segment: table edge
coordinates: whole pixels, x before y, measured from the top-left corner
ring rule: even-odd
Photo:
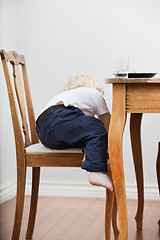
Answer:
[[[126,84],[133,83],[137,83],[135,84],[140,83],[160,83],[160,78],[106,78],[105,81],[106,84],[115,83]]]

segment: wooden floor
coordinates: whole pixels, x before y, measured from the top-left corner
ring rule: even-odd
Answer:
[[[83,198],[74,198],[52,197],[39,197],[38,210],[35,229],[34,234],[34,240],[101,240],[105,240],[104,231],[104,217],[105,199]],[[145,201],[144,220],[144,226],[142,231],[136,231],[136,227],[134,219],[137,204],[135,200],[127,200],[128,212],[128,220],[129,224],[128,229],[129,229],[128,238],[130,240],[160,240],[160,232],[158,228],[157,222],[160,217],[160,205],[159,201]],[[11,235],[14,215],[15,199],[13,199],[0,206],[0,240],[11,240]],[[25,239],[25,233],[27,221],[29,205],[29,197],[26,197],[25,202],[24,216],[23,221],[21,235],[20,240]],[[113,234],[112,232],[112,240],[113,238]]]

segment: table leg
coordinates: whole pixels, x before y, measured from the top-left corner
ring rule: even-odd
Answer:
[[[110,191],[107,188],[106,191],[106,201],[105,216],[105,240],[110,240],[110,235],[111,225],[112,213],[113,205],[114,197],[114,193]]]
[[[114,196],[113,208],[112,217],[112,223],[114,234],[114,240],[118,240],[119,236],[119,230],[117,224],[117,206],[116,197]]]
[[[123,138],[123,133],[126,120],[126,115],[125,111],[126,103],[126,86],[123,84],[113,84],[113,101],[112,112],[109,131],[109,151],[112,176],[115,192],[117,203],[119,222],[119,240],[126,240],[127,238],[127,205],[126,200],[125,181],[124,177],[123,158],[122,142]]]
[[[159,141],[158,150],[157,161],[156,166],[157,174],[157,178],[159,190],[159,194],[160,192],[160,143]],[[159,231],[160,229],[160,219],[159,219],[158,223],[159,227]]]
[[[158,148],[157,160],[156,164],[157,178],[158,183],[159,193],[160,195],[160,143],[159,141]]]
[[[131,114],[130,125],[130,130],[131,138],[132,150],[134,162],[135,171],[136,175],[137,186],[138,194],[138,205],[137,212],[135,218],[137,226],[137,229],[141,230],[143,225],[143,217],[144,199],[144,192],[143,173],[143,164],[142,159],[141,140],[141,136],[140,132],[141,128],[141,124],[142,114],[140,113],[133,113]]]

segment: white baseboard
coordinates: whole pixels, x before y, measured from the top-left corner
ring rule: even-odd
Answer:
[[[52,196],[73,197],[78,197],[97,198],[105,198],[105,189],[101,187],[97,187],[89,185],[88,183],[76,182],[77,183],[69,182],[58,182],[54,181],[56,182],[44,182],[40,183],[40,188],[39,195],[42,196]],[[16,195],[16,183],[9,183],[0,187],[0,204],[4,203],[12,198]],[[144,191],[144,199],[147,200],[158,200],[160,199],[159,195],[158,188],[157,186],[145,186]],[[126,186],[126,191],[127,199],[137,199],[137,190],[136,186],[133,186],[130,185]],[[27,183],[26,185],[26,189],[25,193],[26,195],[30,195],[31,191],[31,183]]]
[[[39,195],[42,196],[57,196],[72,197],[76,197],[99,198],[104,198],[105,196],[105,190],[104,188],[96,187],[90,185],[86,183],[76,182],[77,183],[69,182],[52,182],[48,183],[46,182],[40,184],[40,188]],[[29,182],[26,187],[26,194],[30,194],[31,189],[31,185]]]
[[[105,189],[101,187],[91,186],[91,185],[87,183],[75,182],[77,183],[69,182],[43,182],[40,184],[40,188],[39,195],[42,196],[56,196],[73,197],[77,197],[98,198],[105,198],[105,193],[106,195]],[[158,200],[160,199],[159,195],[158,188],[157,186],[145,186],[144,191],[144,199],[147,200]],[[137,199],[137,187],[135,186],[126,186],[126,193],[127,199]],[[31,185],[29,182],[26,187],[26,194],[30,196],[31,189]]]
[[[15,197],[16,193],[16,184],[15,182],[13,183],[9,183],[1,186],[0,189],[0,205],[3,204],[3,203],[8,201],[14,197]]]
[[[144,190],[144,199],[147,200],[160,200],[160,194],[159,196],[158,186],[156,185],[145,185]],[[126,193],[127,199],[137,199],[137,186],[130,185],[126,185]]]

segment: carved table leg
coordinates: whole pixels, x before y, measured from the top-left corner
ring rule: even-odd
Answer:
[[[132,150],[134,162],[135,171],[136,175],[137,186],[138,194],[138,205],[137,212],[135,218],[137,226],[137,229],[141,230],[142,229],[143,221],[143,217],[144,199],[144,192],[143,173],[143,166],[142,157],[141,142],[141,138],[140,134],[141,124],[142,114],[140,113],[133,113],[131,114],[130,125],[130,130],[131,138]]]
[[[157,161],[156,165],[157,173],[157,178],[159,190],[159,194],[160,192],[160,143],[159,141],[159,146],[158,150]],[[160,219],[158,222],[159,228],[160,230]]]
[[[124,177],[123,160],[123,153],[122,146],[123,134],[126,118],[125,108],[126,104],[126,95],[125,97],[126,90],[126,86],[123,84],[113,84],[113,102],[111,119],[109,131],[109,151],[112,176],[115,192],[117,203],[119,222],[119,240],[126,240],[127,238],[127,207],[126,200],[125,181]]]
[[[107,188],[106,191],[106,204],[105,219],[105,238],[106,240],[110,240],[110,236],[111,224],[112,213],[113,205],[114,193],[110,191]]]
[[[118,240],[119,235],[119,231],[117,225],[117,206],[116,197],[114,196],[113,210],[112,217],[112,223],[114,234],[114,239],[117,240]]]

